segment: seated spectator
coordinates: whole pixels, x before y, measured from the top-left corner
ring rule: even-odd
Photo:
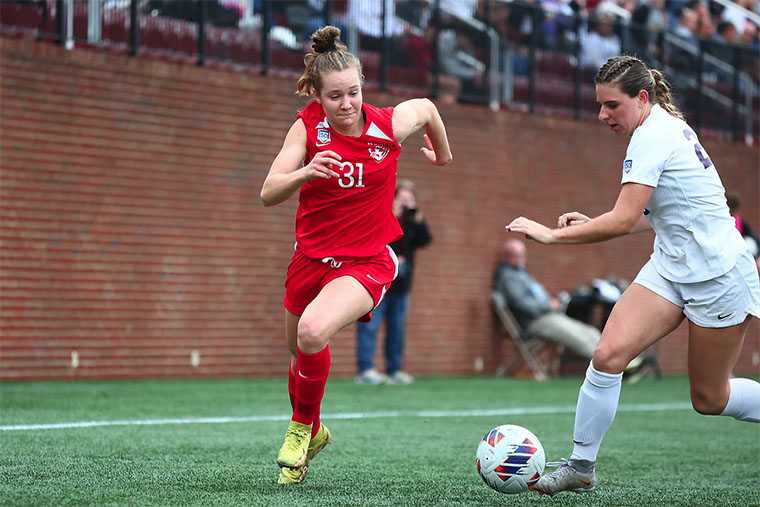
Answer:
[[[561,311],[561,303],[549,295],[542,285],[535,280],[526,270],[527,256],[526,244],[521,240],[513,238],[504,241],[501,252],[501,260],[496,269],[493,288],[501,293],[518,322],[528,333],[536,334],[564,346],[576,354],[591,359],[601,336],[599,329],[569,317]]]
[[[684,8],[693,11],[697,14],[697,26],[695,32],[698,38],[706,40],[711,40],[715,32],[716,28],[715,23],[713,22],[709,8],[706,2],[702,0],[689,0],[684,4]]]
[[[486,101],[485,64],[478,59],[475,54],[475,46],[470,34],[463,30],[446,29],[440,32],[438,40],[438,52],[442,74],[458,78],[461,84],[461,88],[458,101],[465,103],[482,102]]]
[[[581,44],[581,66],[584,68],[598,68],[611,57],[621,54],[621,41],[614,31],[613,17],[605,14],[598,17],[595,25],[595,29],[582,32],[580,40]]]
[[[718,25],[712,39],[706,46],[706,51],[724,63],[733,66],[736,60],[736,45],[737,33],[733,24],[727,21],[721,21]],[[726,82],[731,82],[733,75],[733,71],[729,72],[721,66],[711,65],[707,62],[705,70],[714,74],[719,81]]]

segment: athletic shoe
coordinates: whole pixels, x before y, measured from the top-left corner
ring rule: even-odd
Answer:
[[[385,383],[388,379],[387,376],[377,371],[376,369],[372,368],[360,373],[355,379],[356,382],[360,384],[371,385],[377,385]]]
[[[280,467],[298,468],[303,466],[306,462],[307,452],[310,440],[312,425],[306,425],[291,420],[288,427],[283,444],[278,454],[277,462]]]
[[[576,469],[575,460],[569,460],[563,459],[559,462],[553,462],[547,463],[547,466],[560,467],[554,472],[541,476],[537,483],[529,489],[539,492],[542,495],[547,494],[551,496],[562,491],[572,491],[578,493],[590,492],[594,490],[596,483],[594,465],[592,464],[589,471],[583,472]]]
[[[309,469],[309,466],[314,457],[331,442],[331,435],[328,428],[323,424],[321,424],[317,434],[310,442],[307,453],[306,462],[304,466],[296,468],[282,467],[280,470],[280,475],[278,479],[278,484],[288,484],[299,483],[304,480]]]
[[[414,381],[414,377],[407,373],[402,371],[398,371],[393,374],[388,376],[386,383],[390,385],[409,385]]]

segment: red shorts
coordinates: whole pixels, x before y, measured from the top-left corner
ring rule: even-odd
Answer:
[[[374,302],[373,309],[379,305],[390,285],[398,273],[398,262],[395,254],[389,246],[381,252],[373,257],[336,259],[332,257],[327,257],[323,259],[316,259],[305,256],[300,249],[296,249],[287,271],[286,290],[284,304],[287,310],[296,315],[301,315],[305,309],[317,296],[327,283],[339,277],[350,276],[356,279],[368,291]],[[372,311],[358,319],[362,322],[370,322]]]

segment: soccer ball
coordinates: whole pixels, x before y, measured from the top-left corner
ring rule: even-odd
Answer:
[[[524,427],[506,424],[496,427],[487,433],[479,444],[476,454],[476,461],[478,472],[487,485],[499,492],[511,494],[525,492],[537,482],[544,470],[545,464],[545,454],[542,445],[536,436]]]

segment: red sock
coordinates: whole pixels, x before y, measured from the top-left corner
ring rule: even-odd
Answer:
[[[292,364],[289,362],[288,373],[288,388],[290,401],[292,409],[294,410],[296,401],[295,394],[295,376],[293,372]]]
[[[290,400],[292,409],[295,410],[296,399],[295,394],[295,375],[292,368],[292,365],[289,365],[288,373],[288,387]],[[320,417],[320,412],[321,404],[317,408],[312,425],[312,431],[311,438],[315,437],[319,430],[321,422]]]
[[[331,362],[329,345],[321,351],[314,354],[307,354],[299,349],[296,363],[295,382],[295,407],[293,417],[293,421],[309,425],[315,422],[322,400]]]

